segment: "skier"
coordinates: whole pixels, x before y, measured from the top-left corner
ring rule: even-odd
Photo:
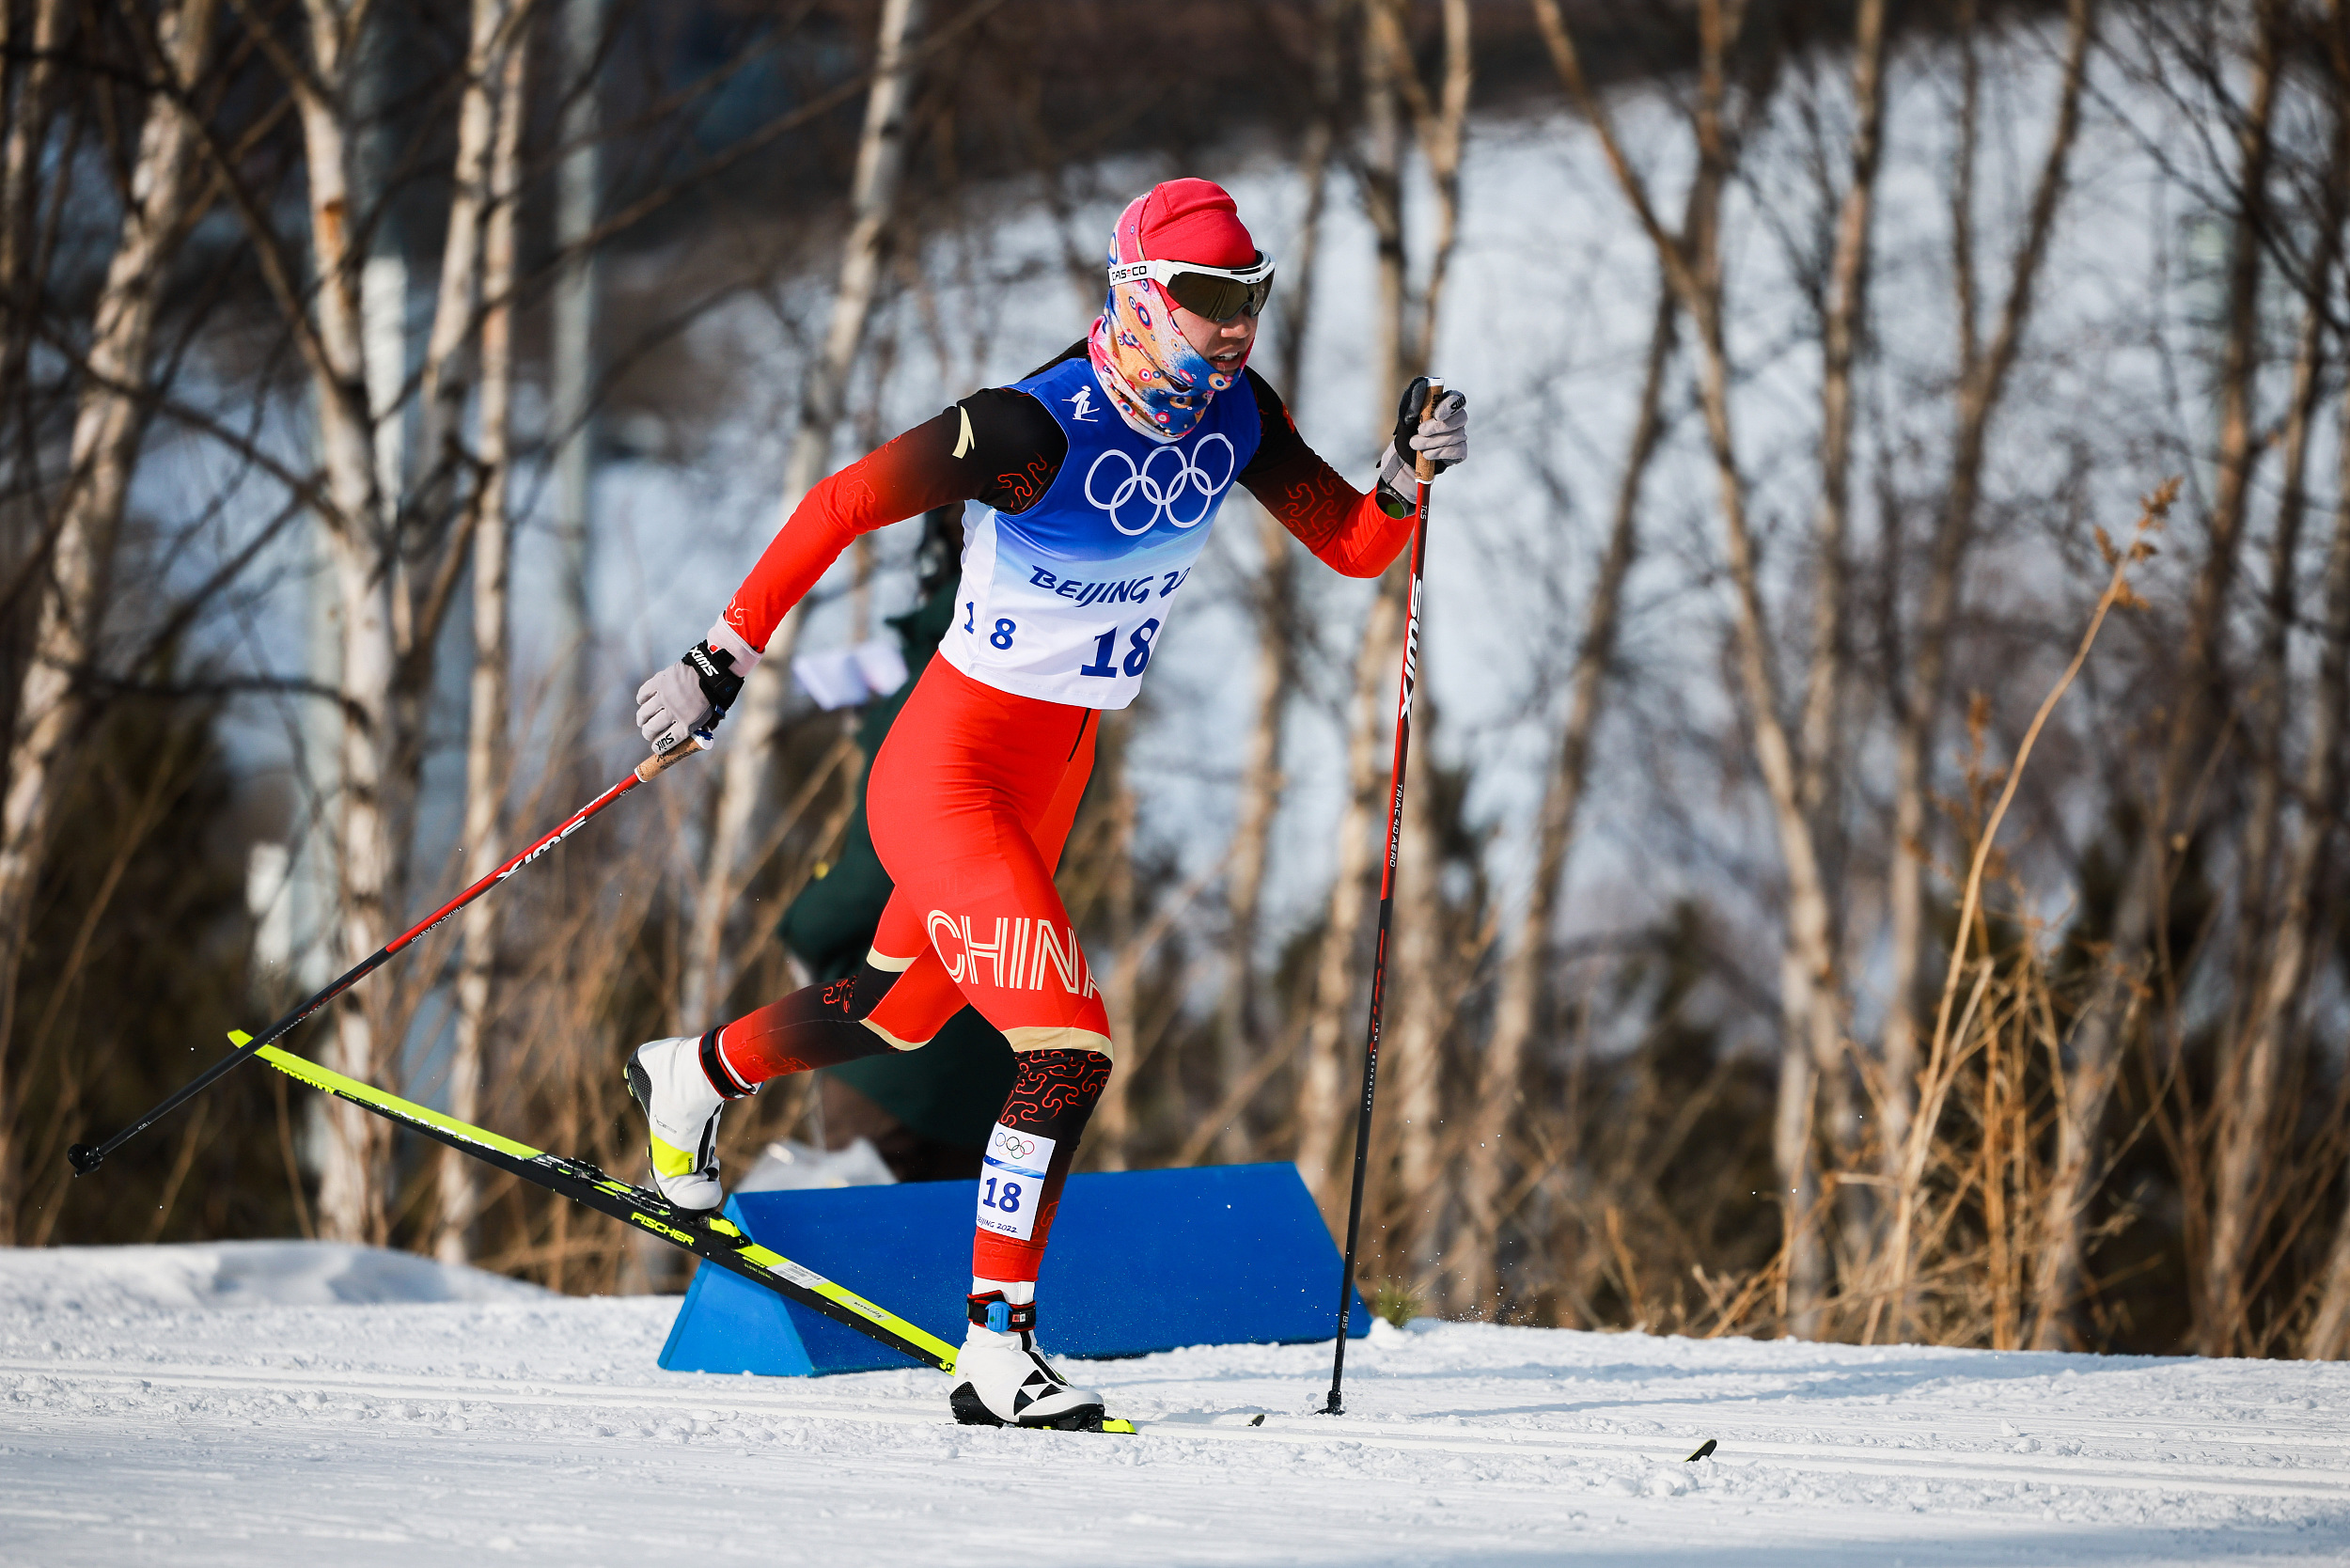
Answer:
[[[949,1403],[961,1422],[1081,1429],[1103,1419],[1100,1397],[1065,1382],[1036,1350],[1036,1279],[1062,1185],[1112,1066],[1113,1043],[1097,983],[1052,879],[1093,760],[1100,713],[1132,702],[1226,492],[1241,482],[1319,558],[1350,577],[1379,575],[1409,541],[1415,453],[1445,469],[1466,455],[1465,399],[1449,391],[1423,421],[1424,380],[1407,391],[1371,494],[1358,494],[1302,442],[1277,394],[1246,365],[1275,274],[1222,188],[1199,179],[1163,182],[1126,206],[1110,240],[1107,301],[1087,337],[1021,382],[978,391],[812,488],[701,641],[639,687],[637,723],[662,755],[723,717],[777,624],[857,535],[963,499],[988,506],[965,539],[955,620],[869,770],[868,816],[873,845],[895,885],[868,956],[853,977],[802,990],[702,1034],[644,1043],[626,1065],[630,1090],[647,1113],[655,1184],[673,1204],[706,1211],[722,1203],[714,1140],[723,1105],[776,1076],[925,1043],[966,1004],[999,1029],[1018,1055],[1016,1080],[990,1137],[978,1193],[966,1331]]]

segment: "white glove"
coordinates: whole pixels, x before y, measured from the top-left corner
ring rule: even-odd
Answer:
[[[1408,505],[1415,494],[1417,472],[1413,455],[1425,454],[1431,458],[1434,473],[1440,474],[1466,458],[1468,424],[1465,394],[1450,389],[1442,394],[1429,418],[1419,417],[1431,386],[1427,377],[1418,377],[1405,389],[1400,401],[1394,438],[1381,455],[1378,481],[1381,490]]]
[[[711,733],[738,697],[745,678],[761,655],[722,620],[678,662],[666,666],[641,683],[636,694],[636,722],[656,755],[664,755],[685,742],[694,731]]]

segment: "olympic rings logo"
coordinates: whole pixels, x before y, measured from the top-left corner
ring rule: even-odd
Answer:
[[[1038,1147],[1033,1140],[1019,1138],[1008,1132],[998,1131],[995,1140],[996,1146],[1013,1158],[1024,1158]]]
[[[1152,450],[1138,465],[1127,452],[1112,447],[1100,454],[1087,472],[1084,493],[1089,503],[1107,513],[1114,528],[1129,538],[1144,534],[1163,519],[1181,530],[1194,527],[1207,519],[1220,492],[1231,484],[1237,466],[1236,452],[1230,439],[1218,432],[1203,436],[1188,453],[1174,445]],[[1097,494],[1097,478],[1102,467],[1115,460],[1129,468],[1106,498]],[[1213,444],[1220,445],[1226,456],[1226,471],[1221,478],[1211,478],[1208,470],[1197,461]],[[1137,498],[1151,510],[1136,525],[1128,525],[1120,510]],[[1184,515],[1186,496],[1198,496],[1188,516]],[[1171,458],[1175,466],[1169,473],[1160,460]]]

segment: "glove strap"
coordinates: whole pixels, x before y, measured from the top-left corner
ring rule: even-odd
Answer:
[[[734,654],[727,649],[713,649],[706,639],[690,648],[682,660],[695,670],[702,694],[721,716],[728,710],[739,696],[744,683],[743,676],[734,672]]]
[[[1417,473],[1412,463],[1399,454],[1409,448],[1392,444],[1382,455],[1373,487],[1381,508],[1389,517],[1399,519],[1412,515],[1416,511]]]

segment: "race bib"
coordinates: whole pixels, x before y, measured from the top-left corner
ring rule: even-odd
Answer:
[[[992,1130],[985,1152],[978,1196],[976,1221],[979,1230],[1024,1241],[1031,1238],[1049,1164],[1058,1140],[1037,1133],[1019,1131],[998,1122]]]
[[[1104,401],[1096,371],[1080,354],[1013,385],[1049,411],[1067,439],[1066,454],[1042,493],[1013,512],[981,508],[967,529],[954,616],[938,651],[950,666],[994,689],[1054,703],[1103,711],[1126,708],[1135,698],[1170,621],[1173,602],[1201,556],[1219,507],[1246,472],[1261,443],[1261,416],[1250,392],[1238,386],[1214,399],[1195,429],[1179,440],[1162,441],[1134,431]]]

